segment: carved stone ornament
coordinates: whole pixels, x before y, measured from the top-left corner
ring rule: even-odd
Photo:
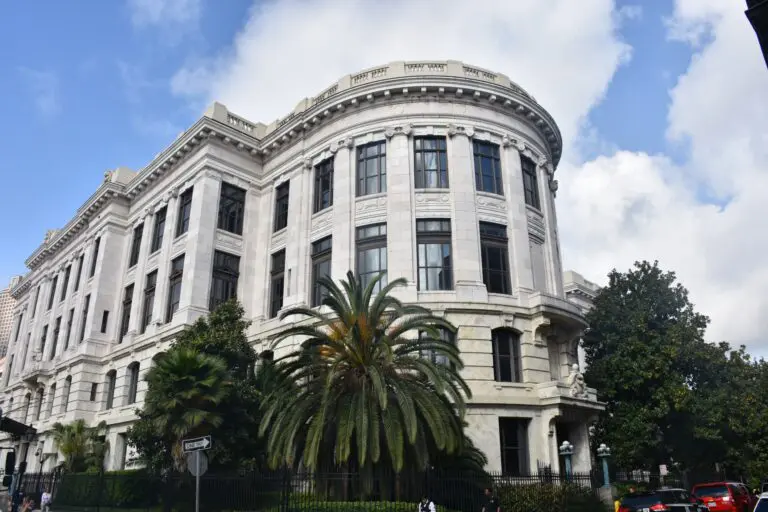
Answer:
[[[390,139],[394,136],[395,132],[394,128],[390,127],[391,128],[387,128],[384,133],[386,138],[389,139]]]
[[[508,136],[509,135],[504,135],[502,138],[502,146],[506,148],[514,144],[516,141]]]
[[[525,151],[526,147],[525,143],[522,141],[517,141],[517,142],[516,146],[519,152],[521,152]]]
[[[556,193],[559,187],[558,180],[550,180],[549,183],[549,187],[551,192]]]
[[[348,138],[346,138],[343,143],[348,149],[352,149],[354,146],[354,139],[350,137]]]
[[[544,156],[540,156],[538,159],[538,165],[544,167],[548,162],[546,157]]]
[[[114,173],[114,171],[106,171],[104,174],[104,183],[110,182],[112,177]]]
[[[312,169],[312,159],[309,158],[305,158],[303,162],[303,168],[308,170]]]
[[[337,152],[340,146],[339,143],[335,142],[333,143],[331,143],[328,149],[328,150],[333,156]]]
[[[573,364],[567,379],[567,384],[570,390],[570,396],[576,398],[587,398],[587,389],[583,374],[580,372],[578,364]]]
[[[413,129],[411,124],[404,124],[406,125],[390,127],[385,132],[385,136],[389,139],[396,135],[400,134],[403,135],[408,136],[411,134]]]

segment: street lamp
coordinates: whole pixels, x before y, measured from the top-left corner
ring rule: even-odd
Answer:
[[[609,487],[610,483],[608,467],[608,459],[611,455],[610,449],[605,443],[601,443],[597,450],[597,456],[601,459],[602,463],[602,467],[604,475],[604,487]]]
[[[565,439],[559,448],[559,453],[564,457],[566,477],[569,481],[572,472],[571,463],[571,457],[574,451],[574,446]]]

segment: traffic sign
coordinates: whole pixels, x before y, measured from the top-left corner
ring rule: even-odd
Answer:
[[[211,436],[205,436],[197,438],[182,440],[182,448],[184,453],[186,453],[210,449],[212,445]]]
[[[187,467],[189,471],[193,476],[198,477],[203,475],[207,472],[208,468],[208,457],[203,453],[198,451],[189,453],[186,456]],[[198,464],[198,456],[199,458],[199,467]]]

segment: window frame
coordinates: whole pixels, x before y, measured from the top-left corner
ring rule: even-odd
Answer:
[[[143,222],[134,228],[133,233],[129,258],[128,269],[132,268],[137,265],[140,256],[142,239],[143,237],[144,224]]]
[[[318,213],[327,209],[333,206],[334,196],[334,158],[330,157],[317,164],[314,168],[313,210],[313,213]]]
[[[132,304],[135,287],[135,283],[131,283],[124,288],[124,291],[122,305],[120,330],[118,338],[118,344],[122,343],[123,338],[128,332],[130,324]]]
[[[46,323],[43,327],[41,335],[41,342],[40,355],[41,361],[44,357],[45,353],[45,348],[48,336],[48,331],[49,327]]]
[[[502,468],[502,474],[510,476],[522,476],[528,473],[529,453],[530,445],[529,447],[528,433],[530,422],[530,418],[508,417],[499,417],[499,443]],[[510,459],[513,454],[516,461],[516,468],[513,470],[509,467]],[[508,431],[514,429],[514,441],[505,439],[510,432]]]
[[[191,207],[193,199],[193,195],[194,187],[190,187],[179,195],[178,216],[176,224],[176,228],[175,237],[177,238],[184,234],[188,231],[191,217]]]
[[[49,298],[47,306],[47,311],[50,311],[52,309],[55,302],[55,298],[58,284],[58,273],[52,279],[51,289],[49,294]]]
[[[511,286],[511,272],[509,258],[509,240],[507,234],[507,226],[504,225],[481,221],[479,224],[480,246],[481,252],[481,262],[483,281],[486,286],[488,293],[511,295],[512,291]],[[490,250],[498,250],[502,251],[500,259],[503,264],[504,268],[498,269],[491,268],[489,254]],[[491,281],[491,275],[501,273],[502,278],[499,282]],[[501,284],[500,288],[494,283]],[[496,230],[496,233],[491,232],[492,229]]]
[[[84,341],[87,324],[87,320],[90,307],[90,294],[85,296],[84,303],[83,312],[80,334],[78,344]]]
[[[523,183],[523,187],[525,204],[534,208],[540,211],[541,207],[539,189],[539,182],[537,172],[538,165],[531,159],[523,155],[520,155],[521,163],[521,171]]]
[[[71,275],[71,264],[66,267],[59,301],[63,301],[66,297],[67,293],[67,288],[68,288]]]
[[[387,140],[378,140],[356,147],[356,196],[359,197],[387,192]],[[367,176],[368,162],[377,161],[378,163],[375,174],[371,176]],[[376,186],[369,189],[368,183],[370,179],[374,179]],[[368,155],[367,151],[372,148],[377,148],[375,155]],[[364,169],[366,173],[364,177],[361,173]]]
[[[240,256],[222,251],[214,250],[210,295],[209,293],[209,310],[212,311],[225,302],[233,298],[237,298],[237,293],[240,271],[239,269],[241,260]],[[217,283],[222,283],[229,292],[234,292],[225,298],[222,294],[221,298],[217,296]]]
[[[452,228],[450,219],[438,218],[416,219],[417,268],[417,291],[450,291],[454,289],[454,285],[452,243]],[[444,283],[438,283],[438,287],[431,287],[430,282],[428,278],[430,269],[439,268],[445,273],[446,269],[445,264],[439,267],[427,265],[427,251],[427,245],[440,245],[441,254],[444,253],[446,244],[448,247],[448,254],[449,264],[447,268],[447,274],[449,282],[444,288]],[[422,275],[422,269],[427,282],[425,287],[424,285]],[[425,246],[423,258],[421,246]],[[439,226],[433,226],[437,222],[441,223]],[[436,227],[439,229],[429,229],[432,227]],[[444,262],[445,257],[444,254],[442,257]]]
[[[332,267],[332,259],[333,245],[332,236],[330,235],[312,242],[311,248],[311,261],[312,265],[311,282],[312,283],[311,290],[312,295],[311,300],[311,307],[318,307],[322,305],[322,302],[327,295],[327,290],[318,283],[319,278],[324,276],[331,277]],[[321,265],[328,264],[328,273],[321,276],[319,274]]]
[[[388,263],[387,222],[381,222],[357,226],[355,230],[355,254],[356,258],[355,265],[356,275],[361,278],[361,282],[365,288],[376,276],[382,273],[384,274],[382,278],[377,284],[373,292],[376,293],[386,286],[388,281]],[[378,255],[379,269],[363,269],[361,265],[365,263],[365,258],[364,254],[370,251],[378,251]]]
[[[70,393],[71,395],[71,389],[72,377],[68,375],[65,379],[64,384],[64,388],[63,392],[61,408],[60,409],[61,413],[66,413],[68,408]]]
[[[156,269],[146,274],[145,280],[144,295],[142,307],[142,321],[140,334],[144,334],[146,332],[146,328],[151,322],[155,304],[157,281],[158,271]]]
[[[285,181],[285,182],[276,187],[275,188],[275,199],[274,204],[275,206],[273,222],[273,232],[277,232],[287,228],[289,211],[290,189],[290,181]]]
[[[447,138],[444,136],[437,136],[429,135],[414,137],[414,187],[419,190],[428,189],[449,189],[450,185],[448,170],[447,143]],[[426,156],[434,154],[436,169],[426,169],[427,160]],[[433,173],[436,175],[436,186],[429,186],[430,181],[427,177]],[[436,148],[424,148],[424,142],[431,141],[436,143]]]
[[[487,141],[473,140],[473,159],[475,175],[475,182],[476,190],[487,193],[504,196],[504,188],[503,171],[501,166],[500,145]],[[485,158],[490,162],[492,175],[491,176],[493,184],[492,190],[486,190],[484,178],[486,176],[483,171],[484,167],[482,164]],[[483,149],[489,150],[484,154]]]
[[[491,334],[492,352],[494,376],[494,382],[523,383],[520,334],[509,329],[499,328],[493,330]],[[500,348],[506,346],[508,353],[502,354]],[[509,372],[509,379],[506,378],[504,369]],[[506,335],[506,339],[501,338]]]
[[[161,249],[164,238],[164,232],[166,228],[167,218],[167,206],[156,211],[154,215],[153,231],[150,249],[150,254],[153,254]]]
[[[55,318],[52,342],[51,354],[48,359],[49,360],[55,359],[58,342],[58,338],[61,330],[62,314]]]
[[[69,348],[69,343],[71,336],[71,332],[74,321],[75,308],[74,307],[70,309],[67,322],[67,329],[64,346],[64,352]]]
[[[74,291],[76,292],[79,290],[81,278],[82,278],[82,273],[84,262],[84,253],[79,256],[78,262],[77,275],[74,287]]]
[[[126,405],[130,405],[136,403],[137,398],[138,386],[139,382],[140,364],[135,361],[127,366],[128,372],[128,376],[129,380],[128,387],[128,393],[126,397]]]
[[[114,402],[116,387],[116,370],[113,369],[108,371],[106,375],[106,383],[107,387],[105,401],[105,410],[111,410],[114,406]]]
[[[271,255],[270,278],[270,314],[269,318],[276,318],[283,306],[285,289],[285,249],[281,249]],[[279,288],[279,298],[277,293]]]
[[[95,275],[100,249],[100,243],[101,237],[95,238],[92,254],[92,260],[90,266],[89,274],[89,278],[91,278]]]
[[[246,190],[226,182],[222,182],[221,187],[218,209],[217,228],[227,232],[242,236],[244,224],[246,196]]]
[[[166,323],[171,322],[172,318],[179,308],[181,300],[181,291],[184,269],[184,263],[185,255],[181,254],[172,260],[168,279],[169,283],[168,292],[168,298],[166,312]],[[174,295],[178,295],[178,297],[174,299]]]
[[[445,356],[438,356],[433,349],[427,353],[420,351],[420,357],[429,359],[433,363],[453,368],[455,365],[448,360]],[[457,343],[456,335],[445,328],[439,327],[438,330],[440,333],[440,339],[444,341],[452,343],[456,347]],[[418,335],[420,340],[427,336],[427,331],[419,331]]]

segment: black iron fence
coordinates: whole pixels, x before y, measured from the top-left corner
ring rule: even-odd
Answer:
[[[415,512],[417,503],[426,495],[436,504],[439,512],[480,511],[485,503],[484,489],[490,486],[499,497],[505,512],[560,511],[588,512],[597,508],[596,490],[602,483],[602,476],[597,473],[557,474],[547,469],[531,475],[507,475],[437,471],[402,474],[327,473],[317,474],[291,472],[220,474],[205,474],[200,481],[200,511],[337,512]],[[162,477],[139,471],[95,474],[25,474],[20,481],[20,490],[39,503],[41,493],[46,491],[52,494],[54,511],[86,511],[194,511],[195,481],[190,474],[174,474]]]

